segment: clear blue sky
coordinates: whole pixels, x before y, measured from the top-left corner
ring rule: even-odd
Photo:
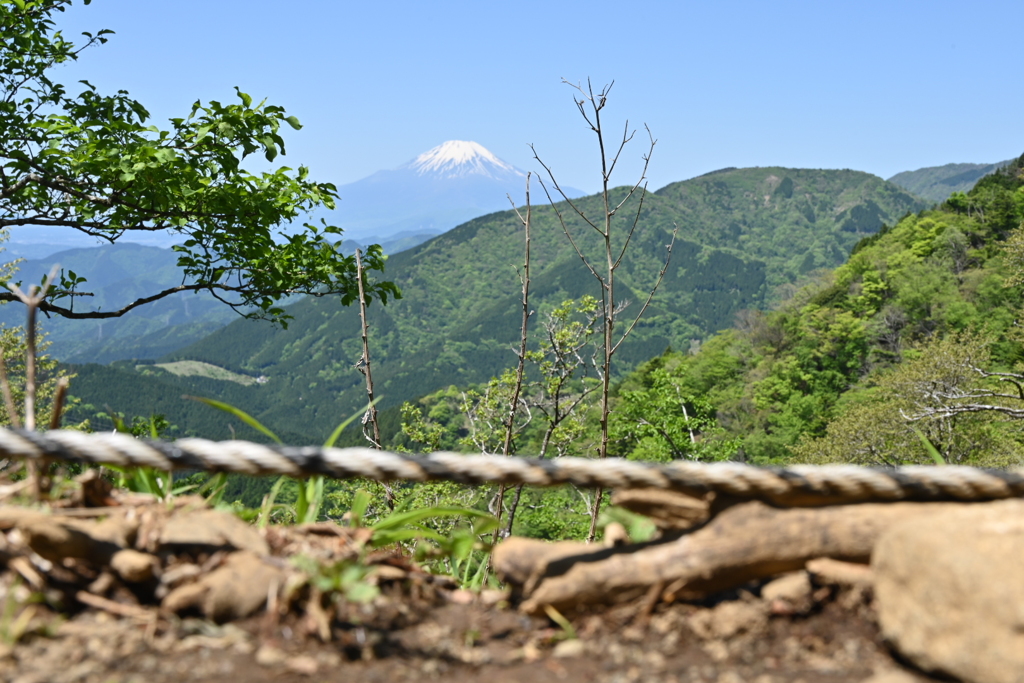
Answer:
[[[566,184],[593,192],[599,185],[594,144],[560,79],[616,82],[605,119],[617,133],[626,118],[634,125],[648,124],[659,141],[649,175],[652,188],[726,166],[782,166],[859,169],[887,177],[899,171],[959,161],[992,162],[1024,153],[1024,60],[1020,45],[1024,2],[985,0],[973,2],[789,2],[651,2],[501,2],[304,0],[96,0],[88,7],[78,4],[58,20],[68,36],[105,27],[117,31],[108,44],[88,51],[62,76],[67,82],[86,77],[103,90],[126,89],[161,119],[184,114],[195,99],[232,99],[234,86],[284,107],[303,121],[304,130],[288,134],[288,165],[308,164],[316,178],[342,184],[399,164],[448,139],[475,140],[523,170],[537,169],[526,144],[533,143]],[[635,144],[619,181],[627,183],[642,149]]]

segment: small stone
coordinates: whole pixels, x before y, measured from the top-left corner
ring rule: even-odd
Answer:
[[[584,642],[578,639],[563,640],[555,646],[552,653],[555,658],[574,658],[582,656],[586,653],[586,647]]]
[[[162,548],[181,546],[189,547],[202,546],[213,548],[231,548],[239,550],[246,550],[257,555],[269,555],[269,546],[254,527],[246,523],[231,513],[208,509],[204,509],[179,514],[169,519],[162,530],[159,543]]]
[[[406,579],[410,574],[402,568],[384,564],[378,565],[374,568],[374,574],[378,581],[393,581]]]
[[[812,587],[809,575],[806,571],[799,571],[785,575],[766,584],[761,591],[762,598],[770,603],[772,614],[806,614],[812,608]]]
[[[268,645],[264,645],[256,652],[255,660],[259,665],[267,667],[277,666],[282,664],[288,659],[286,653],[278,648]]]
[[[484,606],[493,606],[508,600],[510,596],[510,592],[506,590],[490,589],[485,589],[480,592],[479,600]]]
[[[764,602],[731,601],[721,603],[713,608],[701,610],[691,615],[688,622],[695,634],[704,639],[718,639],[729,638],[742,633],[759,633],[766,628],[768,620],[768,609]]]
[[[160,578],[161,584],[174,588],[179,584],[193,578],[201,574],[201,569],[198,565],[190,563],[182,563],[167,569],[163,572]]]
[[[153,578],[159,565],[158,558],[150,554],[128,549],[116,552],[111,559],[110,566],[123,580],[134,583],[143,583]]]
[[[246,617],[254,613],[265,604],[272,584],[283,585],[285,574],[283,570],[264,562],[254,554],[247,552],[231,553],[220,567],[197,582],[180,586],[167,595],[162,602],[162,608],[167,611],[175,612],[198,607],[206,617],[220,623]]]
[[[612,522],[607,524],[604,530],[603,541],[604,546],[609,548],[614,547],[621,547],[629,544],[630,540],[629,535],[624,525],[618,522]]]
[[[312,676],[318,672],[319,668],[318,662],[313,658],[307,655],[301,655],[295,657],[289,658],[285,663],[286,668],[301,675]]]

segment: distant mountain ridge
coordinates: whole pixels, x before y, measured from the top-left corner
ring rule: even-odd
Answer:
[[[389,242],[407,248],[421,242],[429,236],[440,234],[475,217],[510,208],[509,195],[520,205],[524,200],[525,173],[500,158],[477,142],[452,140],[430,149],[395,169],[379,171],[365,178],[339,187],[340,200],[335,210],[320,210],[302,219],[317,222],[322,219],[345,230],[343,237],[361,245]],[[12,228],[8,248],[12,254],[32,259],[43,259],[56,252],[72,248],[89,248],[97,245],[99,240],[69,228],[38,226]],[[180,242],[181,237],[168,231],[127,235],[127,241],[151,246],[167,248]],[[583,191],[564,188],[570,197],[583,196]]]
[[[929,167],[898,173],[887,180],[919,196],[937,203],[945,201],[953,192],[969,192],[981,178],[1012,163],[1013,158],[1005,161],[989,164],[965,163],[952,163],[936,167]]]
[[[62,361],[107,362],[131,357],[152,358],[162,356],[202,338],[236,318],[237,314],[207,293],[182,292],[136,309],[119,318],[70,320],[55,316],[41,321],[51,346],[47,352]],[[28,283],[39,283],[54,264],[88,279],[79,290],[92,295],[74,297],[74,310],[116,309],[136,299],[182,283],[182,271],[177,265],[178,254],[168,249],[131,243],[63,250],[44,258],[22,262],[13,280]],[[25,307],[17,303],[0,305],[0,323],[11,327],[25,325]]]
[[[622,347],[620,372],[671,347],[680,348],[732,324],[738,311],[768,307],[786,284],[799,284],[812,270],[842,264],[855,242],[926,204],[895,186],[865,172],[775,168],[729,170],[667,186],[646,198],[635,237],[617,279],[620,299],[630,301],[624,317],[637,309],[658,273],[674,225],[681,229],[662,288],[629,342]],[[374,304],[369,311],[374,374],[383,409],[443,387],[484,381],[513,363],[509,343],[518,337],[520,307],[515,266],[522,261],[522,228],[513,212],[484,215],[389,259],[384,276],[400,285],[405,297],[384,307]],[[353,369],[360,354],[358,311],[324,299],[304,299],[287,308],[294,317],[287,331],[251,321],[237,321],[166,359],[202,361],[249,376],[267,376],[265,385],[229,388],[242,407],[273,429],[304,429],[319,439],[366,400],[361,375]],[[594,282],[567,242],[550,207],[534,207],[532,304],[539,320],[555,303],[595,292]],[[95,366],[77,380],[76,390],[85,402],[97,405],[116,382]],[[129,368],[118,374],[119,395],[142,415],[154,410],[142,398],[132,402]],[[599,248],[592,231],[572,222],[580,248],[590,253]],[[167,383],[164,394],[187,393],[180,378],[151,375],[138,381]],[[576,202],[588,214],[600,213],[600,196],[590,196]],[[204,435],[213,438],[228,438],[225,426],[222,433]]]
[[[70,320],[55,316],[42,322],[50,343],[49,354],[62,361],[76,363],[96,362],[103,363],[131,359],[156,359],[196,342],[240,316],[208,293],[182,292],[138,308],[119,318]],[[75,298],[75,310],[106,309],[120,307],[140,297],[180,284],[183,280],[183,272],[177,265],[178,254],[169,249],[126,242],[69,249],[21,262],[14,282],[39,283],[55,264],[88,280],[79,290],[93,295]],[[381,244],[386,254],[394,254],[422,243],[434,236],[427,234],[399,234]],[[0,305],[0,323],[12,327],[24,325],[24,307],[15,303]],[[349,254],[367,245],[346,239],[341,246],[342,253]]]
[[[502,160],[477,142],[453,140],[438,145],[395,169],[379,171],[365,178],[337,188],[341,199],[335,211],[321,214],[323,218],[343,229],[347,238],[361,242],[387,240],[400,232],[440,234],[472,218],[510,208],[509,195],[520,205],[523,201],[526,173]],[[566,188],[570,197],[583,196],[583,191]]]

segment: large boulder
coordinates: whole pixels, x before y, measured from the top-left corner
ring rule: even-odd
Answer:
[[[1024,500],[1011,500],[970,505],[897,524],[881,537],[872,556],[879,620],[883,635],[905,657],[926,671],[948,675],[974,683],[1024,683]]]

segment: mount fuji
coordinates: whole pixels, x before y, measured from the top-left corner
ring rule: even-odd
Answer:
[[[380,171],[360,180],[337,188],[341,199],[336,210],[323,215],[328,222],[344,229],[346,238],[362,242],[393,240],[437,235],[477,216],[510,208],[508,195],[519,205],[523,204],[526,174],[476,142],[452,140],[442,143],[395,169]],[[570,197],[584,196],[584,192],[570,188],[564,188]]]

